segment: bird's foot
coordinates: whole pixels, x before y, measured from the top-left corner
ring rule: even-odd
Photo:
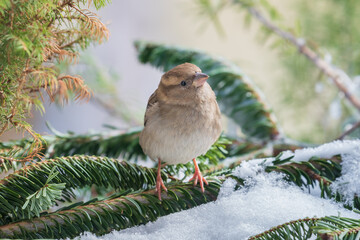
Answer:
[[[161,161],[162,160],[158,159],[158,167],[157,174],[156,185],[156,189],[158,196],[158,198],[161,202],[161,188],[165,190],[167,193],[167,188],[165,186],[163,181],[161,177]]]
[[[158,174],[156,184],[156,189],[158,196],[158,198],[161,202],[161,189],[164,189],[167,193],[167,188],[165,186],[163,181],[160,174],[159,176]]]
[[[194,181],[194,186],[196,185],[198,181],[199,181],[199,182],[202,192],[204,192],[204,182],[207,186],[208,184],[207,180],[203,177],[199,169],[195,159],[193,159],[193,160],[195,167],[195,171],[193,176],[189,181],[195,180]]]

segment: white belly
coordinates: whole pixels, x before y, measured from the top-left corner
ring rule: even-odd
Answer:
[[[140,143],[145,153],[152,159],[156,161],[160,158],[163,163],[174,164],[185,163],[201,155],[206,153],[213,143],[216,141],[220,134],[220,124],[219,119],[210,119],[201,117],[197,114],[187,114],[183,112],[180,115],[173,112],[168,115],[154,114],[140,135]]]

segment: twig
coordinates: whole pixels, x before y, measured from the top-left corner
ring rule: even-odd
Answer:
[[[61,49],[63,49],[72,45],[80,41],[83,37],[80,37],[70,42],[59,47]]]
[[[28,73],[29,69],[30,62],[30,58],[28,58],[25,63],[25,66],[23,72],[22,72],[20,77],[16,80],[19,82],[16,92],[17,97],[13,104],[12,108],[11,109],[11,114],[5,117],[6,121],[5,123],[0,130],[0,135],[2,135],[8,128],[9,123],[12,123],[12,119],[14,118],[17,104],[20,98],[19,95],[20,95],[26,80],[26,74]]]
[[[146,195],[156,195],[156,189],[150,189],[142,192],[105,200],[102,202],[96,202],[81,206],[77,206],[67,210],[64,210],[51,213],[29,220],[25,219],[0,226],[0,238],[14,238],[22,234],[32,234],[44,232],[51,234],[48,230],[50,228],[56,228],[64,232],[69,221],[74,224],[83,220],[79,219],[79,215],[93,219],[101,219],[99,214],[123,214],[123,220],[128,221],[127,227],[132,224],[134,225],[130,218],[125,214],[123,209],[127,209],[129,206],[134,206],[134,201],[141,205],[151,206],[153,204]],[[196,201],[194,200],[195,192],[196,191],[200,191],[199,187],[190,185],[192,184],[179,184],[175,185],[170,185],[169,188],[174,194],[170,194],[162,193],[163,201],[181,201],[178,199],[183,199],[186,197],[191,197],[192,201],[186,205],[186,208],[191,208],[207,202],[214,201],[217,199],[218,190],[214,191],[215,190],[210,191],[209,188],[205,189],[204,197]],[[157,204],[157,209],[160,209],[158,216],[169,214],[164,210],[167,208],[166,204]],[[190,191],[189,196],[179,190],[180,188],[196,190],[194,191]],[[76,229],[78,235],[82,230],[80,229]]]
[[[73,8],[78,12],[84,16],[88,19],[89,19],[89,16],[88,16],[83,12],[75,6],[73,4],[69,4],[69,6]]]
[[[353,132],[355,130],[360,127],[360,121],[358,121],[358,122],[354,124],[351,128],[347,130],[340,136],[335,140],[341,140],[346,136]]]
[[[247,9],[251,15],[257,19],[267,28],[282,38],[286,40],[298,48],[300,53],[307,57],[312,63],[331,79],[332,79],[337,88],[341,91],[351,104],[360,110],[360,100],[350,92],[350,90],[344,85],[340,75],[339,76],[338,71],[323,59],[315,52],[306,45],[304,39],[297,38],[292,34],[288,32],[282,30],[263,16],[259,11],[252,7],[248,7]]]
[[[303,218],[305,219],[301,219],[293,221],[292,221],[279,225],[268,230],[264,232],[253,236],[248,239],[248,240],[265,239],[267,235],[269,235],[274,232],[275,232],[280,229],[288,226],[291,227],[295,225],[297,223],[309,223],[309,222],[313,224],[318,221],[322,219],[319,218]]]

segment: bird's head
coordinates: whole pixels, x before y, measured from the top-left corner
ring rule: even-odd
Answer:
[[[195,65],[190,63],[185,63],[175,67],[167,72],[162,76],[161,81],[159,85],[160,97],[161,98],[169,103],[183,105],[191,104],[204,93],[203,89],[209,76],[201,72],[201,69]]]

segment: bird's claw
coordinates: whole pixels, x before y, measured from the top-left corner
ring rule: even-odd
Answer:
[[[194,186],[196,186],[198,182],[198,180],[202,191],[203,193],[204,191],[204,184],[203,184],[204,182],[207,186],[208,184],[207,180],[203,177],[200,171],[195,171],[193,177],[188,181],[193,181],[194,179]]]

